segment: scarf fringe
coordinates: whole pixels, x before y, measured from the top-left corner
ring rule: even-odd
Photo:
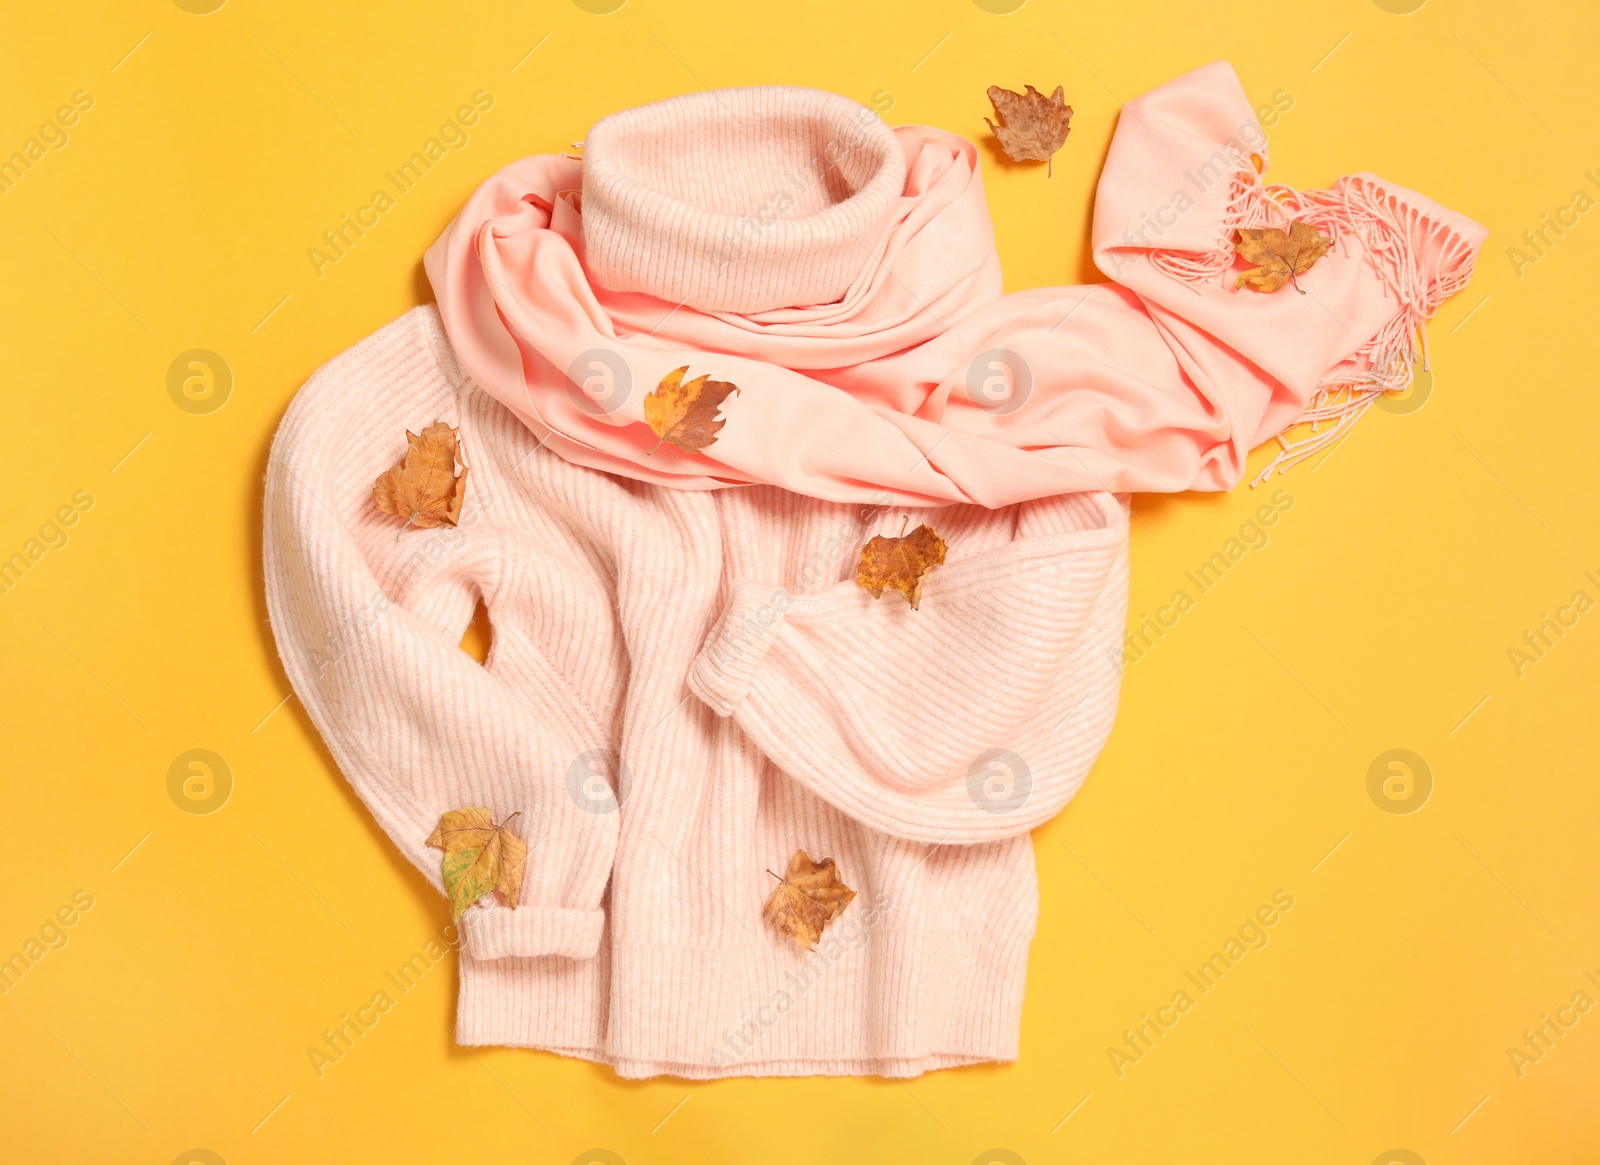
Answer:
[[[1304,221],[1334,240],[1334,249],[1352,234],[1361,241],[1367,260],[1386,290],[1401,306],[1372,340],[1328,373],[1298,418],[1276,437],[1281,451],[1250,483],[1257,485],[1339,442],[1381,395],[1408,390],[1417,358],[1430,370],[1426,325],[1441,304],[1467,284],[1474,265],[1473,247],[1455,229],[1407,203],[1368,177],[1342,177],[1330,189],[1301,192],[1287,185],[1265,182],[1248,161],[1234,169],[1229,207],[1219,230],[1218,245],[1212,252],[1157,252],[1150,257],[1154,267],[1196,288],[1229,273],[1235,260],[1234,237],[1238,229],[1287,228],[1293,220]],[[1308,424],[1310,433],[1292,441],[1288,434]]]
[[[1286,230],[1290,219],[1279,212],[1278,195],[1296,195],[1292,188],[1263,182],[1262,173],[1267,164],[1264,148],[1262,153],[1249,157],[1240,156],[1230,175],[1229,202],[1219,227],[1215,246],[1209,251],[1154,250],[1148,259],[1155,268],[1199,292],[1205,284],[1222,276],[1231,269],[1235,258],[1234,235],[1241,227],[1254,229],[1272,225]]]

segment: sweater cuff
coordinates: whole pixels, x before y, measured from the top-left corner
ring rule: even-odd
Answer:
[[[463,918],[467,953],[475,960],[490,960],[515,957],[560,956],[576,959],[591,959],[597,951],[605,921],[604,911],[521,907],[515,910],[501,906],[470,909]]]
[[[728,717],[747,695],[764,659],[795,600],[783,589],[739,583],[721,618],[710,633],[689,671],[688,684],[691,690],[720,716]]]

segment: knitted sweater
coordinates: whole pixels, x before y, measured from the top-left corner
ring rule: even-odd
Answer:
[[[585,159],[527,159],[488,183],[428,256],[441,310],[420,307],[323,367],[298,395],[274,441],[267,482],[264,561],[269,612],[287,674],[340,767],[401,851],[440,886],[440,854],[424,845],[444,810],[478,805],[515,820],[530,849],[516,910],[491,895],[466,913],[457,1037],[464,1043],[533,1046],[607,1063],[622,1075],[907,1074],[1015,1055],[1037,893],[1029,835],[1075,793],[1111,730],[1126,606],[1127,508],[1115,489],[1232,485],[1250,447],[1308,411],[1328,440],[1408,371],[1412,328],[1465,279],[1483,231],[1416,194],[1362,175],[1308,195],[1267,185],[1229,135],[1266,145],[1230,70],[1214,64],[1131,103],[1103,173],[1095,225],[1096,258],[1119,283],[1003,296],[971,146],[933,129],[890,130],[841,99],[777,89],[680,98],[601,123]],[[439,419],[459,428],[470,479],[458,528],[406,529],[372,507],[372,481],[404,454],[404,435]],[[642,392],[679,364],[739,382],[723,434],[698,455],[664,448],[643,422]],[[799,850],[832,859],[858,896],[809,954],[762,921],[773,878]],[[1307,295],[1236,290],[1231,234],[1292,216],[1337,235],[1339,245],[1302,278]],[[914,611],[894,593],[877,602],[853,581],[859,547],[910,522],[932,524],[950,546]],[[744,199],[847,131],[860,134],[861,155],[829,160],[823,189],[726,247]],[[1151,203],[1159,231],[1136,223],[1142,204],[1190,178],[1186,165],[1215,173],[1181,208]],[[494,643],[483,667],[456,646],[481,598]],[[732,189],[681,182],[708,148]],[[1012,394],[986,397],[993,364],[1006,365]],[[616,391],[586,391],[596,364]]]
[[[877,602],[853,582],[857,549],[874,533],[898,534],[906,511],[812,500],[768,486],[708,493],[648,486],[572,464],[542,446],[518,419],[463,377],[431,307],[416,309],[323,367],[299,393],[275,438],[267,482],[265,566],[270,617],[291,682],[344,773],[402,852],[440,886],[439,852],[423,845],[443,810],[475,804],[523,817],[529,849],[519,909],[492,902],[466,912],[457,1037],[462,1043],[532,1046],[612,1064],[621,1076],[839,1073],[902,1076],[973,1061],[1014,1059],[1037,895],[1029,830],[1054,816],[1078,788],[1113,723],[1126,599],[1127,511],[1109,493],[1076,494],[994,510],[965,505],[917,512],[948,540],[948,564],[930,574],[917,612],[895,594]],[[371,481],[404,452],[403,430],[440,418],[457,427],[472,471],[460,527],[404,532],[371,505]],[[833,859],[859,896],[809,955],[762,921],[762,906],[795,849]],[[492,649],[483,667],[457,647],[480,596],[492,625]]]

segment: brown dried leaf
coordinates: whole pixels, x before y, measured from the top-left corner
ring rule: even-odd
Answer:
[[[455,475],[455,463],[461,459],[457,430],[442,421],[435,421],[418,434],[406,433],[408,448],[403,460],[376,479],[373,489],[373,502],[380,511],[406,519],[405,524],[428,528],[458,524],[463,502],[468,470],[463,460],[460,475]]]
[[[1046,97],[1029,84],[1024,95],[991,85],[986,92],[1002,122],[999,126],[985,117],[986,122],[1005,153],[1012,161],[1043,161],[1048,162],[1047,177],[1053,167],[1053,155],[1064,143],[1068,135],[1073,109],[1064,103],[1064,88],[1058,85],[1051,97]]]
[[[835,862],[830,857],[817,864],[802,850],[797,850],[792,857],[785,875],[766,903],[763,915],[779,932],[792,939],[805,950],[811,951],[828,925],[841,914],[856,894],[842,882]]]
[[[711,380],[704,374],[684,384],[683,377],[689,366],[683,366],[665,374],[655,390],[644,397],[644,412],[647,423],[660,439],[685,453],[696,454],[715,441],[725,421],[717,417],[718,410],[728,395],[740,392],[737,386],[729,382]]]
[[[445,811],[425,845],[444,850],[442,861],[442,879],[452,903],[454,916],[458,921],[468,908],[493,891],[498,891],[510,909],[518,908],[527,852],[526,843],[506,828],[517,813],[496,825],[489,810],[481,807]]]
[[[1306,272],[1321,258],[1333,241],[1308,224],[1294,220],[1287,232],[1277,228],[1239,229],[1236,245],[1237,255],[1256,266],[1239,274],[1236,280],[1236,289],[1248,286],[1262,292],[1274,292],[1292,282],[1299,293],[1305,294],[1294,278]]]
[[[907,535],[900,537],[875,536],[862,547],[857,582],[877,599],[885,589],[899,590],[905,595],[913,609],[919,608],[923,581],[930,570],[944,562],[947,548],[943,538],[924,523]]]

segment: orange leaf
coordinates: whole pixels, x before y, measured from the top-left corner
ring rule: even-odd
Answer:
[[[841,914],[856,894],[842,882],[835,862],[830,857],[817,864],[802,850],[797,850],[792,857],[785,875],[766,903],[762,914],[781,933],[792,939],[805,950],[811,951],[828,925]]]
[[[945,561],[946,545],[943,539],[924,523],[907,535],[893,538],[879,535],[869,540],[861,551],[857,582],[877,599],[885,589],[899,590],[905,595],[913,609],[918,609],[923,582],[928,572]]]
[[[1046,97],[1029,84],[1024,95],[991,85],[986,93],[1003,123],[999,125],[984,118],[1008,158],[1014,161],[1045,161],[1053,166],[1053,155],[1064,143],[1070,131],[1071,107],[1065,104],[1063,86],[1057,86],[1051,97]]]
[[[466,910],[493,891],[498,891],[510,909],[518,908],[527,852],[526,843],[506,828],[516,813],[496,825],[489,810],[479,806],[446,811],[425,844],[444,850],[441,872],[446,891],[452,902],[454,917],[459,920]]]
[[[1258,265],[1238,274],[1235,289],[1250,286],[1259,291],[1269,293],[1280,289],[1287,283],[1293,283],[1298,292],[1305,294],[1295,281],[1295,277],[1308,271],[1322,256],[1333,241],[1308,224],[1294,220],[1287,232],[1277,228],[1239,229],[1236,250],[1240,258]]]
[[[408,447],[404,459],[376,479],[373,490],[373,502],[380,511],[406,519],[405,524],[428,528],[458,524],[463,502],[468,470],[463,460],[460,475],[455,474],[455,463],[461,459],[457,430],[441,421],[435,421],[418,434],[406,433]]]
[[[666,374],[655,389],[644,398],[644,412],[647,423],[662,442],[669,443],[682,452],[696,454],[715,441],[725,422],[716,415],[728,395],[739,393],[739,387],[729,382],[710,380],[706,374],[685,383],[682,378],[690,366],[682,366]]]

